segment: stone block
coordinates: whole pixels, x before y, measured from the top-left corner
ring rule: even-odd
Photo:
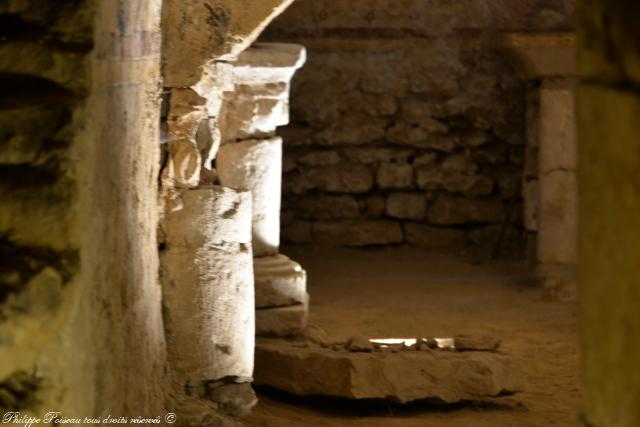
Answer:
[[[355,115],[350,115],[345,118],[338,121],[333,122],[332,126],[316,134],[315,137],[318,144],[331,146],[340,145],[364,145],[381,141],[385,138],[387,121],[384,119],[377,119],[365,116]]]
[[[256,308],[260,309],[267,308],[289,306],[297,304],[304,304],[306,300],[306,273],[299,264],[293,261],[284,255],[279,254],[274,256],[254,258],[254,268],[255,288]]]
[[[412,245],[432,249],[460,249],[465,247],[466,242],[466,238],[464,230],[449,228],[434,227],[426,224],[422,224],[407,222],[403,224],[406,242]]]
[[[410,149],[395,148],[389,147],[350,147],[343,150],[347,158],[352,161],[365,164],[381,162],[389,162],[408,163],[408,159],[414,154],[414,150]]]
[[[187,87],[197,84],[202,76],[204,67],[213,60],[229,61],[234,59],[251,44],[272,20],[291,4],[292,0],[264,0],[239,3],[233,0],[221,0],[216,2],[189,0],[168,0],[164,6],[163,35],[163,70],[164,84],[169,87]]]
[[[251,191],[253,200],[253,248],[255,256],[262,256],[275,255],[278,251],[280,232],[280,213],[282,157],[282,140],[277,137],[264,140],[249,140],[224,144],[220,147],[216,163],[219,179],[222,185],[239,190]]]
[[[508,355],[485,351],[445,351],[441,350],[411,351],[370,351],[362,352],[336,351],[310,343],[306,346],[281,340],[261,338],[257,340],[255,384],[267,385],[292,394],[306,396],[326,396],[353,399],[385,399],[400,403],[407,403],[419,400],[434,400],[446,403],[453,403],[470,400],[475,401],[514,393],[523,390],[524,376]]]
[[[220,187],[207,188],[182,192],[183,209],[167,215],[162,226],[166,237],[166,249],[161,252],[161,267],[160,277],[162,285],[169,362],[173,370],[186,379],[195,382],[218,379],[230,376],[251,377],[253,372],[254,327],[255,313],[253,266],[250,231],[251,223],[251,194]]]
[[[307,189],[316,189],[327,192],[336,193],[365,193],[371,190],[374,184],[374,178],[372,170],[366,165],[355,163],[341,163],[341,164],[324,167],[315,168],[303,171],[303,178],[308,184]]]
[[[286,337],[303,333],[307,325],[309,302],[309,297],[307,293],[304,303],[285,307],[263,308],[256,310],[255,316],[256,336],[263,336]]]
[[[225,141],[232,141],[253,138],[264,138],[274,135],[277,127],[288,124],[289,120],[289,108],[288,93],[279,97],[268,97],[259,95],[245,94],[235,92],[223,108],[224,118],[222,125],[222,134]]]
[[[543,263],[558,264],[574,264],[577,259],[577,187],[576,176],[575,172],[555,171],[539,177],[539,195],[540,199],[538,223],[538,260]]]
[[[444,129],[434,129],[431,125],[428,130],[416,125],[399,122],[387,130],[387,139],[391,144],[402,145],[419,148],[429,148],[440,151],[447,152],[451,152],[457,147],[457,141],[454,137],[440,134]]]
[[[541,175],[557,170],[568,170],[575,171],[577,162],[577,145],[575,107],[575,94],[570,82],[561,80],[546,82],[540,92],[540,144],[539,169]]]
[[[471,199],[453,196],[440,196],[435,201],[428,211],[428,222],[435,225],[458,225],[469,224],[492,223],[500,223],[504,218],[504,207],[502,201],[498,199]]]
[[[239,55],[234,63],[233,75],[234,81],[238,85],[253,85],[268,84],[276,82],[283,82],[288,83],[292,78],[295,73],[306,61],[306,51],[305,47],[297,44],[281,43],[266,43],[260,42],[254,44]]]
[[[424,190],[437,190],[442,189],[456,193],[469,194],[475,196],[484,196],[489,195],[493,192],[494,184],[491,179],[477,174],[478,166],[474,161],[471,156],[464,154],[457,154],[445,158],[440,164],[436,165],[421,166],[417,168],[417,179],[418,187]]]
[[[298,158],[298,162],[303,165],[312,166],[319,166],[334,165],[340,163],[341,158],[338,152],[331,150],[327,151],[314,151],[307,153],[303,155]]]
[[[402,163],[382,163],[379,168],[377,174],[377,182],[380,189],[410,189],[414,187],[414,175],[413,168],[410,164]]]
[[[379,195],[374,195],[368,197],[361,201],[363,215],[368,218],[380,218],[384,216],[386,209],[386,197]]]
[[[324,244],[347,246],[354,246],[385,245],[403,242],[403,236],[400,224],[394,221],[376,220],[364,220],[362,221],[319,221],[313,224],[313,233],[314,241]]]
[[[361,217],[359,204],[353,196],[349,195],[315,195],[313,196],[307,196],[297,199],[293,203],[295,208],[303,218],[322,219],[351,219]]]
[[[387,198],[386,207],[386,212],[389,217],[419,221],[424,220],[426,213],[426,197],[424,193],[393,193]]]

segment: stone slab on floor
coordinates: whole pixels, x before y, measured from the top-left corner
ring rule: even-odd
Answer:
[[[256,301],[256,308],[264,308],[289,306],[297,304],[304,304],[306,300],[306,273],[297,262],[293,261],[284,255],[280,254],[274,256],[254,258],[255,295]]]
[[[452,350],[351,352],[344,350],[325,347],[308,342],[268,338],[258,338],[256,344],[254,384],[270,386],[295,395],[310,396],[327,396],[352,399],[383,399],[403,403],[426,399],[450,403],[465,401],[474,401],[511,394],[523,390],[524,377],[519,368],[509,356],[501,353],[482,351],[468,351],[460,352]]]
[[[308,316],[309,298],[307,293],[304,303],[285,307],[265,308],[257,309],[255,313],[256,319],[256,336],[279,337],[286,337],[301,334],[306,329]]]

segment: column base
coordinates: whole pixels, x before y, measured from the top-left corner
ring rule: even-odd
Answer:
[[[254,258],[255,296],[257,309],[291,306],[297,304],[304,304],[307,298],[306,289],[306,273],[298,263],[281,254],[278,254],[273,256]]]
[[[281,254],[271,256],[254,258],[255,295],[256,299],[256,335],[263,336],[285,337],[300,334],[306,330],[309,305],[309,296],[306,290],[306,273],[298,263]]]
[[[536,272],[538,280],[544,287],[546,291],[552,299],[564,302],[574,302],[577,298],[577,282],[576,278],[575,267],[567,264],[544,263],[540,262],[537,267]]]
[[[309,298],[307,293],[304,303],[294,305],[285,307],[265,308],[256,310],[256,335],[266,337],[287,337],[297,335],[303,333],[306,329],[308,320]]]

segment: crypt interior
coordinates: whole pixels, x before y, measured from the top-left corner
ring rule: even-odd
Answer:
[[[4,0],[0,2],[0,300],[0,420],[15,425],[125,423],[189,426],[452,427],[640,426],[640,278],[640,28],[640,6],[620,0]]]

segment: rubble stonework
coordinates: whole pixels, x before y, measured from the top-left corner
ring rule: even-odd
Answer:
[[[310,52],[308,64],[294,79],[292,90],[292,124],[280,130],[285,142],[283,216],[283,237],[286,242],[319,242],[348,245],[344,238],[329,242],[316,224],[327,220],[325,208],[312,212],[304,206],[309,198],[341,197],[341,205],[358,206],[358,210],[333,208],[332,227],[348,233],[353,223],[377,220],[394,221],[402,230],[413,230],[412,237],[404,233],[399,242],[435,248],[430,234],[420,239],[416,231],[437,228],[448,235],[459,234],[462,239],[445,239],[439,248],[458,250],[469,245],[492,248],[500,235],[485,233],[485,238],[475,244],[472,235],[506,221],[512,223],[502,241],[513,253],[524,248],[525,232],[522,215],[521,179],[526,147],[526,85],[501,52],[494,51],[494,37],[507,31],[552,32],[571,30],[575,12],[573,2],[553,2],[537,0],[477,2],[472,0],[419,2],[410,0],[298,0],[266,30],[263,40],[305,43]],[[462,211],[465,203],[489,202],[495,211],[478,222],[472,217],[453,225],[434,210],[453,195]],[[570,62],[574,56],[542,49],[535,51],[541,57]],[[389,244],[389,240],[372,234],[351,244],[356,245]],[[406,197],[408,193],[422,193],[426,201],[418,208],[417,197]],[[447,211],[448,217],[469,215]]]
[[[339,236],[351,233],[352,222],[393,221],[399,229],[422,225],[465,233],[510,221],[508,239],[517,246],[524,246],[522,223],[517,213],[508,218],[513,203],[520,210],[521,199],[519,185],[522,173],[525,145],[525,86],[503,58],[497,54],[436,46],[428,46],[417,51],[409,47],[387,52],[325,50],[311,51],[309,63],[295,78],[292,90],[292,124],[280,132],[285,142],[285,164],[283,209],[293,226],[299,229],[301,221],[311,226],[310,241],[346,245],[374,245],[403,242],[420,245],[421,241],[403,234],[397,239],[382,239],[374,234],[350,241]],[[334,210],[331,220],[338,238],[332,242],[322,232],[326,208],[313,211],[305,208],[305,200],[313,197],[324,198],[339,197],[355,209]],[[498,235],[487,234],[487,239],[478,246],[489,247],[495,245]],[[372,199],[378,199],[383,206],[382,213],[368,205]],[[469,238],[456,241],[456,251],[472,243]],[[283,236],[290,241],[289,224],[283,224]],[[444,211],[441,207],[454,198],[456,202]],[[483,213],[470,212],[480,205]],[[455,241],[443,241],[443,248]]]

